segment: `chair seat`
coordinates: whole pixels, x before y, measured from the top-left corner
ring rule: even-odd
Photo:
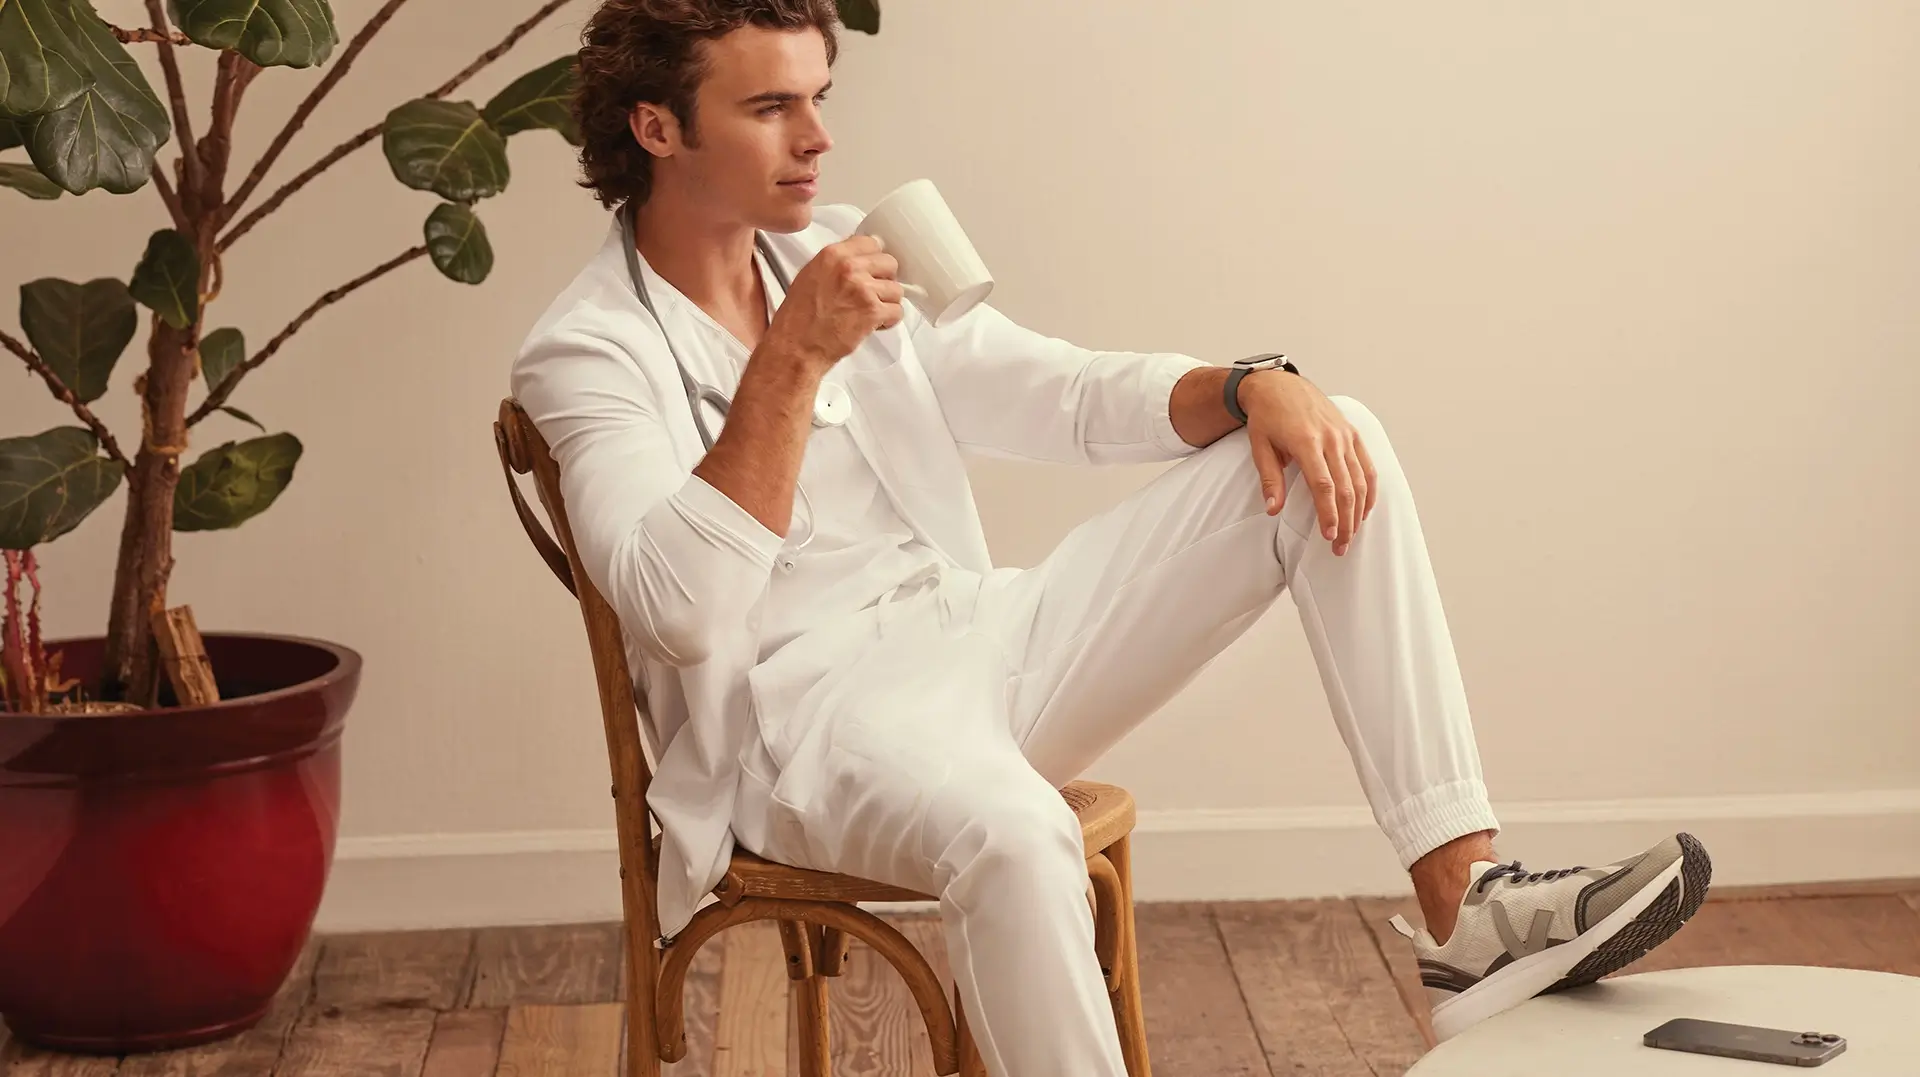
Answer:
[[[934,900],[933,896],[848,875],[802,869],[772,862],[737,847],[728,871],[713,890],[714,895],[729,906],[747,897],[849,902]],[[1123,788],[1107,784],[1075,781],[1059,791],[1082,825],[1083,845],[1090,855],[1104,850],[1131,832],[1135,823],[1135,806],[1131,795]]]

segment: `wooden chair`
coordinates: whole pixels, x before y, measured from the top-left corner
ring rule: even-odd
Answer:
[[[582,570],[560,491],[558,467],[527,413],[509,396],[501,404],[493,435],[515,511],[538,553],[580,603],[598,687],[615,799],[628,980],[624,1057],[626,1077],[658,1077],[661,1063],[679,1061],[686,1051],[683,1011],[684,983],[691,961],[701,946],[727,927],[758,920],[778,920],[794,997],[802,1077],[829,1077],[827,980],[841,973],[851,936],[864,940],[902,975],[925,1022],[937,1073],[986,1077],[956,993],[950,1006],[930,963],[899,930],[855,904],[872,901],[927,901],[931,896],[850,876],[791,868],[738,849],[713,893],[718,901],[702,908],[672,942],[661,949],[655,900],[658,845],[646,801],[651,771],[640,732],[649,719],[632,685],[617,615]],[[1106,979],[1130,1077],[1150,1077],[1138,979],[1129,844],[1136,813],[1130,794],[1115,786],[1075,781],[1060,791],[1083,825],[1098,957]],[[514,473],[530,473],[553,530],[551,536],[520,493]]]

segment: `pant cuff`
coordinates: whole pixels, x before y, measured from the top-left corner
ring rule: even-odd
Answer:
[[[1402,868],[1406,869],[1427,853],[1461,836],[1481,831],[1499,831],[1499,824],[1489,803],[1484,783],[1477,779],[1463,779],[1435,786],[1403,801],[1378,817],[1379,825],[1392,844]]]

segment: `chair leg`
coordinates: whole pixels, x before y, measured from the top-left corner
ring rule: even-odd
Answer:
[[[634,943],[626,944],[627,996],[625,1003],[625,1033],[622,1039],[622,1061],[620,1071],[624,1077],[660,1077],[662,1064],[659,1054],[653,1010],[656,1000],[657,962],[646,960],[650,955],[641,955]],[[638,945],[652,946],[650,941]]]
[[[956,1022],[956,1031],[959,1050],[959,1077],[988,1077],[987,1071],[979,1053],[976,1042],[967,1026],[962,1002],[957,987],[953,997],[953,1010]]]
[[[1151,1077],[1141,992],[1131,870],[1130,837],[1123,837],[1104,852],[1120,879],[1122,899],[1118,908],[1120,936],[1118,941],[1116,985],[1110,996],[1121,1041],[1123,1058],[1129,1077]]]
[[[779,927],[787,957],[794,1016],[797,1020],[798,1068],[799,1077],[830,1077],[831,1071],[828,1019],[828,979],[818,968],[814,944],[820,934],[801,921],[781,920]]]

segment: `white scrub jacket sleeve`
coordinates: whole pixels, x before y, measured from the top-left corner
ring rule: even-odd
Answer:
[[[1174,460],[1199,451],[1176,433],[1170,414],[1171,392],[1176,382],[1189,371],[1210,365],[1203,360],[1179,354],[1094,351],[1024,328],[985,303],[949,325],[937,328],[916,312],[909,314],[916,351],[931,380],[954,437],[963,450],[979,455],[1079,464],[1124,464]]]
[[[583,568],[644,652],[668,665],[687,667],[705,661],[722,635],[736,632],[755,613],[784,540],[720,491],[678,464],[662,406],[686,407],[682,396],[663,403],[632,354],[603,335],[577,329],[554,329],[529,342],[513,369],[512,392],[548,443],[558,466],[567,513]]]
[[[1199,451],[1176,433],[1169,414],[1172,388],[1185,373],[1211,364],[1181,354],[1094,351],[1024,328],[984,302],[948,326],[936,328],[909,301],[903,325],[934,388],[951,433],[963,451],[974,455],[1074,464],[1118,464],[1168,461]],[[817,206],[813,219],[841,239],[851,235],[865,214],[850,203]]]

